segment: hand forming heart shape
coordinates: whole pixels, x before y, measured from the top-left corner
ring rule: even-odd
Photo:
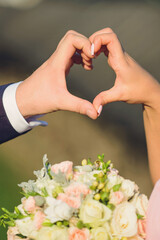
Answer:
[[[90,118],[95,119],[99,116],[102,109],[102,106],[108,103],[116,101],[124,101],[128,103],[142,103],[150,106],[152,103],[153,97],[150,93],[151,89],[158,94],[157,88],[158,84],[153,78],[132,59],[127,53],[123,51],[122,47],[115,33],[110,28],[106,28],[95,33],[88,38],[74,31],[69,31],[62,39],[53,55],[41,66],[27,79],[19,85],[16,95],[17,104],[20,111],[25,117],[38,114],[42,114],[59,110],[66,110],[78,112],[89,116]],[[74,63],[81,64],[87,70],[92,70],[92,59],[100,54],[102,51],[108,58],[108,65],[114,70],[116,77],[114,85],[111,89],[102,92],[95,97],[93,104],[86,100],[74,96],[68,92],[66,82],[66,76]]]

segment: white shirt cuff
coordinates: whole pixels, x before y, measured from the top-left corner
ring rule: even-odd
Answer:
[[[15,130],[16,131],[21,134],[37,126],[46,126],[48,125],[47,122],[38,120],[36,120],[37,118],[42,116],[43,115],[38,115],[30,117],[26,119],[25,120],[18,108],[16,101],[16,92],[17,88],[21,82],[20,82],[9,85],[7,88],[6,88],[3,94],[2,100],[5,111],[9,121],[12,126]]]

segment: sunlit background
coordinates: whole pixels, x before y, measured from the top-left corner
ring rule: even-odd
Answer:
[[[60,0],[46,0],[42,1],[34,0],[0,0],[0,85],[10,82],[16,82],[25,79],[53,53],[59,41],[68,30],[73,29],[87,36],[89,36],[96,31],[106,27],[111,27],[117,34],[125,50],[145,68],[158,79],[160,79],[160,1],[132,1],[68,0],[64,1]],[[140,190],[149,196],[152,189],[152,185],[149,173],[143,124],[142,113],[142,106],[138,105],[128,105],[124,103],[112,103],[104,108],[101,116],[98,120],[94,121],[84,116],[68,112],[57,112],[43,117],[48,123],[48,127],[39,127],[26,134],[0,146],[0,207],[5,207],[12,211],[14,206],[20,202],[19,190],[17,184],[23,181],[34,178],[33,170],[42,168],[42,157],[46,152],[51,163],[54,163],[66,160],[70,160],[77,164],[84,158],[92,157],[93,162],[98,154],[104,153],[106,161],[111,159],[121,175],[134,181],[140,186]],[[107,66],[107,60],[104,56],[100,56],[94,63],[94,68],[92,72],[87,72],[78,66],[73,67],[67,81],[69,90],[74,94],[92,101],[96,94],[111,87],[114,82],[114,74],[111,69]],[[0,240],[6,240],[6,231],[0,227]]]

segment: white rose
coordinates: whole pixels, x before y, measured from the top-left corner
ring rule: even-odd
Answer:
[[[113,233],[116,237],[123,237],[121,236],[127,237],[131,237],[136,235],[137,233],[137,218],[136,211],[135,207],[131,204],[127,202],[123,202],[116,207],[113,213],[113,216],[111,224],[112,229]]]
[[[40,229],[36,238],[36,240],[67,240],[69,239],[68,234],[68,232],[66,228],[62,228],[55,226],[51,227],[44,227]]]
[[[91,239],[96,240],[109,240],[111,239],[111,235],[110,228],[108,223],[106,223],[101,227],[93,228],[91,231]]]
[[[64,202],[60,200],[57,200],[53,198],[49,197],[46,198],[46,204],[47,202],[48,206],[44,211],[44,212],[47,216],[48,219],[53,223],[59,221],[65,220],[69,220],[71,217],[73,212],[73,208],[72,208],[67,204]]]
[[[35,238],[37,236],[37,232],[33,221],[32,221],[30,217],[25,218],[20,220],[16,220],[16,225],[18,229],[19,232],[23,235],[31,238]]]
[[[135,192],[137,188],[137,186],[134,182],[127,179],[123,180],[121,187],[121,190],[124,194],[126,198],[127,199],[131,198],[135,193]]]
[[[83,203],[80,209],[80,219],[85,223],[89,223],[93,226],[98,226],[102,224],[104,222],[110,220],[112,212],[108,207],[101,203],[97,201],[92,199],[93,198],[87,198]]]
[[[143,194],[142,194],[138,196],[137,199],[136,204],[136,208],[139,214],[145,216],[146,216],[146,214],[148,206],[149,201],[148,200],[147,196]]]
[[[116,174],[111,173],[109,174],[108,175],[108,180],[109,180],[107,185],[108,189],[110,189],[115,185],[120,184],[123,180],[124,179],[120,176]]]
[[[134,195],[134,196],[129,202],[136,207],[137,197],[138,199],[139,193],[139,192]]]

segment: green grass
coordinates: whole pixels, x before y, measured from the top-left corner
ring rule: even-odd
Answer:
[[[20,193],[20,188],[17,186],[18,182],[18,178],[11,168],[7,162],[8,158],[0,153],[0,214],[1,216],[2,212],[1,208],[4,207],[11,211],[13,211],[14,207],[20,203],[20,196],[19,191]],[[0,230],[0,240],[6,240],[7,238],[7,234],[6,236],[7,229],[4,229],[1,225]]]

